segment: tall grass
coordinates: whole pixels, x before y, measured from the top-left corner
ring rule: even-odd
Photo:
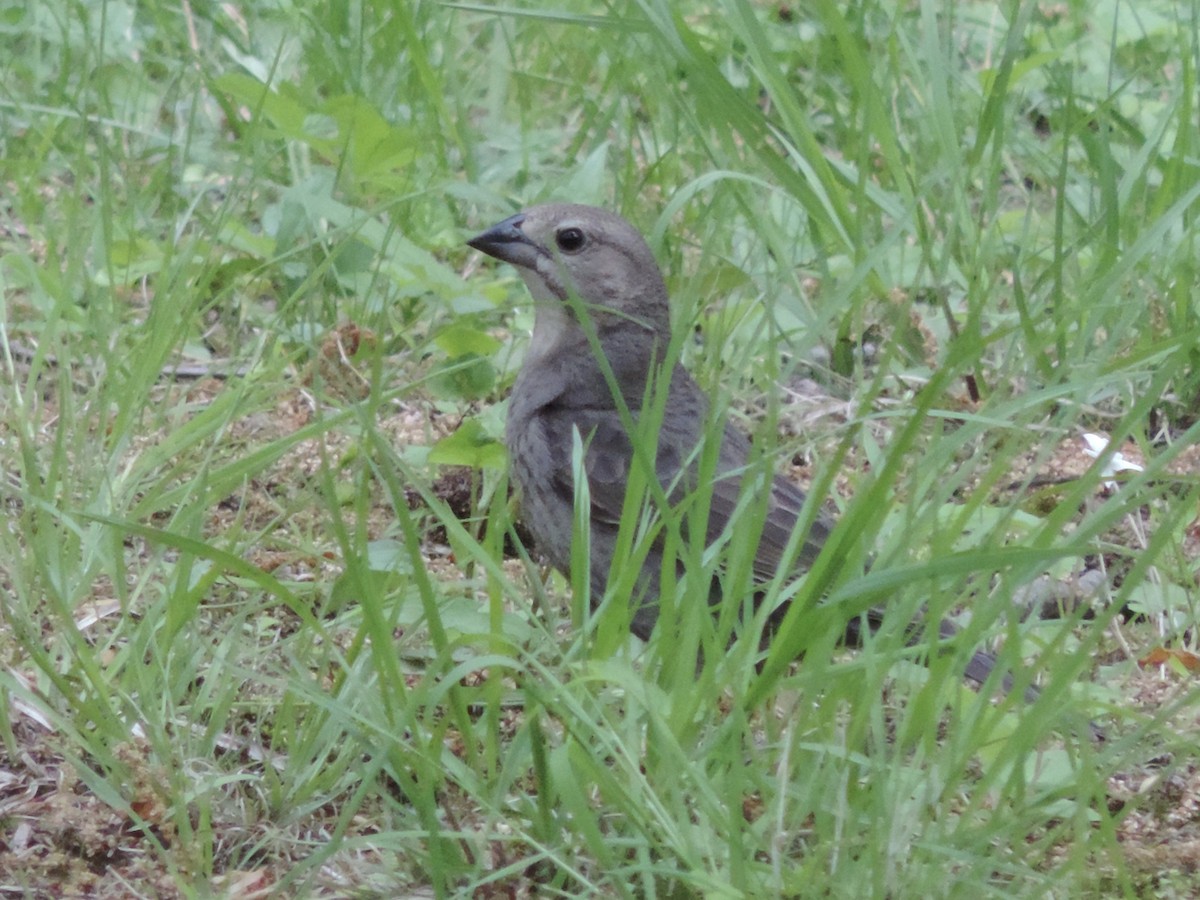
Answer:
[[[1134,654],[1190,641],[1196,478],[1185,456],[1197,433],[1195,8],[1190,4],[811,4],[562,3],[554,9],[466,3],[184,6],[0,4],[0,287],[0,464],[9,527],[0,530],[0,736],[13,787],[5,796],[6,831],[31,822],[33,838],[0,852],[4,887],[46,891],[66,877],[39,847],[61,850],[70,878],[111,893],[233,893],[245,883],[286,895],[535,890],[545,895],[1040,896],[1138,892],[1159,875],[1125,859],[1109,779],[1157,756],[1190,764],[1194,690],[1145,715],[1131,708],[1135,660],[1114,654],[1108,626],[1123,606],[1151,618],[1121,632]],[[503,398],[524,352],[532,314],[512,273],[480,265],[461,240],[520,206],[556,197],[617,207],[647,233],[668,277],[685,361],[776,467],[791,461],[841,517],[830,551],[803,581],[772,584],[769,600],[793,604],[764,659],[750,621],[687,602],[689,575],[665,626],[644,646],[619,630],[621,596],[593,617],[516,540],[499,445]],[[1102,563],[1110,586],[1092,622],[1022,620],[1011,602],[1045,578],[1062,579]],[[1100,462],[1052,480],[1085,430],[1138,445],[1146,467],[1105,494]],[[961,682],[971,651],[999,642],[1002,668],[1043,693],[1030,705]],[[882,602],[891,613],[859,653],[837,648],[847,621]],[[909,628],[923,613],[959,620],[964,634],[947,649]],[[750,546],[733,538],[721,551],[731,573],[745,570]],[[54,797],[56,814],[37,818],[25,795]],[[718,559],[685,547],[710,572]],[[181,364],[211,377],[174,377]]]

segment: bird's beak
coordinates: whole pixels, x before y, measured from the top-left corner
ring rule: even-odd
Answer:
[[[522,231],[521,226],[526,218],[524,214],[517,214],[506,219],[467,241],[469,246],[493,257],[516,266],[531,269],[535,268],[537,258],[542,252],[538,245]]]

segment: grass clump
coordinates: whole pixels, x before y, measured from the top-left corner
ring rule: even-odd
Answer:
[[[1050,896],[1168,892],[1195,866],[1174,831],[1195,794],[1194,581],[1199,327],[1195,295],[1195,9],[1175,4],[785,6],[730,0],[699,6],[654,0],[600,9],[567,0],[552,11],[487,4],[361,4],[308,11],[259,3],[214,7],[48,3],[0,6],[0,367],[0,467],[8,527],[0,530],[0,739],[5,757],[0,882],[6,889],[99,895],[480,893],[801,896]],[[845,554],[873,567],[825,567],[777,591],[796,606],[760,667],[752,635],[723,648],[704,609],[688,604],[644,647],[570,606],[563,579],[543,580],[519,545],[503,477],[502,400],[526,348],[532,312],[511,272],[483,268],[461,240],[523,205],[552,198],[617,207],[647,233],[669,279],[686,362],[776,464],[833,499]],[[982,642],[994,643],[1019,686],[1038,681],[1042,698],[1027,706],[961,685],[962,666]],[[942,654],[907,639],[921,608],[959,620],[965,636]],[[847,620],[885,600],[889,622],[857,653],[835,647]],[[1104,465],[1118,452],[1142,465],[1105,489]],[[1024,616],[1015,601],[1064,606],[1060,621]],[[1098,463],[1080,450],[1085,431],[1111,439]],[[711,647],[699,672],[672,635]]]

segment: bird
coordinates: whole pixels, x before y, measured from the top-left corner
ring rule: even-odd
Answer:
[[[468,246],[517,268],[536,306],[532,336],[509,399],[505,429],[511,476],[518,493],[519,517],[540,552],[558,571],[571,575],[577,498],[587,498],[590,600],[602,599],[615,563],[619,571],[626,559],[615,560],[630,474],[638,460],[632,429],[648,409],[643,405],[656,389],[666,389],[653,459],[648,463],[668,504],[682,503],[700,484],[701,452],[711,405],[707,394],[679,362],[671,362],[670,298],[658,263],[640,232],[618,214],[595,206],[551,203],[529,207],[468,240]],[[826,512],[805,513],[806,493],[781,474],[770,473],[765,517],[750,569],[759,586],[776,577],[782,565],[797,576],[812,565],[825,546],[836,522]],[[707,545],[717,541],[736,516],[747,479],[754,478],[750,440],[729,421],[720,430],[704,537]],[[636,574],[630,629],[639,638],[649,639],[658,616],[665,547],[661,535]],[[966,678],[982,686],[998,664],[994,655],[977,649],[963,671]],[[714,579],[703,600],[711,605],[722,601],[720,580]],[[847,623],[847,643],[861,638],[859,620]],[[805,521],[808,527],[797,549],[789,547],[794,531]],[[958,630],[945,620],[937,624],[941,638],[952,638]],[[582,466],[576,465],[576,440],[584,447]],[[868,624],[877,625],[883,612],[871,609]],[[574,482],[580,469],[586,477],[586,492]],[[782,618],[783,609],[772,612],[771,623]],[[1037,698],[1031,687],[1025,699]]]

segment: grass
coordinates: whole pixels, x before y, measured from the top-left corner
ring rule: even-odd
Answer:
[[[1196,298],[1196,5],[813,4],[562,3],[553,10],[490,4],[199,5],[0,3],[0,366],[0,463],[7,527],[0,530],[1,887],[10,892],[95,896],[499,894],[658,896],[1171,896],[1191,891],[1185,812],[1196,793],[1194,650],[1200,313]],[[461,241],[523,205],[555,197],[616,207],[645,231],[668,276],[687,364],[763,450],[840,510],[832,549],[803,581],[772,586],[793,609],[760,666],[753,624],[726,649],[739,603],[717,619],[683,601],[645,646],[626,637],[620,591],[594,616],[518,545],[503,472],[502,403],[525,349],[533,312],[512,272],[485,265]],[[1094,621],[1022,619],[1012,599],[1070,585],[1086,567],[1103,572]],[[987,641],[1042,698],[1028,707],[961,683],[971,649]],[[1079,447],[1082,432],[1099,432],[1145,465],[1112,491]],[[944,654],[907,646],[908,626],[924,607],[962,622],[965,636]],[[891,615],[860,653],[836,648],[845,622],[883,600]],[[720,552],[735,573],[751,546],[735,534]],[[718,561],[697,549],[678,595]]]

